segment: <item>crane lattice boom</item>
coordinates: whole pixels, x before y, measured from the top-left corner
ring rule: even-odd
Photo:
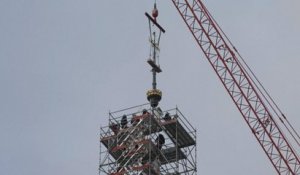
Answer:
[[[299,158],[285,137],[283,133],[274,119],[271,113],[260,96],[257,90],[238,60],[238,59],[225,37],[221,32],[217,25],[212,18],[206,8],[200,0],[171,0],[177,9],[203,52],[218,76],[248,125],[261,146],[278,173],[278,174],[291,175],[300,175],[300,163]]]

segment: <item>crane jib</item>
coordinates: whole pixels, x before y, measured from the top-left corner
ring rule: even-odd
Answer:
[[[226,89],[249,127],[278,173],[278,174],[295,175],[300,175],[300,162],[299,158],[286,138],[267,107],[255,86],[241,65],[238,59],[231,48],[229,43],[222,34],[218,26],[211,17],[206,8],[200,0],[172,0],[173,3],[183,19],[201,49]]]

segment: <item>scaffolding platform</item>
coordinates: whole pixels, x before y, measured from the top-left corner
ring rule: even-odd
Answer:
[[[180,148],[187,147],[195,144],[196,142],[192,137],[182,125],[179,120],[178,120],[175,118],[168,121],[161,122],[161,125],[164,126],[167,132],[171,139],[175,142],[177,141],[179,149]]]
[[[176,147],[170,147],[172,148],[163,149],[162,151],[162,155],[159,157],[161,164],[165,164],[174,162],[179,160],[186,159],[187,157],[182,151],[181,149],[177,149],[177,150],[176,152]],[[165,156],[162,156],[163,155]]]
[[[196,174],[196,131],[177,108],[169,110],[163,111],[159,108],[150,108],[145,111],[144,107],[143,105],[115,112],[109,113],[109,117],[108,126],[102,127],[100,135],[100,164],[99,166],[100,174],[119,175],[131,174],[142,175],[151,175],[167,174],[171,175],[175,174],[194,175]],[[129,122],[124,125],[124,121],[122,127],[114,127],[121,124],[122,116],[126,115]],[[171,113],[170,118],[166,119],[163,114]],[[160,137],[163,137],[163,141],[159,141]]]

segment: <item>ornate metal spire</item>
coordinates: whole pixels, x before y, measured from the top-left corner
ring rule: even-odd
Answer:
[[[160,52],[159,45],[160,41],[161,33],[165,33],[165,30],[157,23],[158,11],[155,2],[154,7],[152,11],[152,17],[147,13],[145,13],[149,21],[150,41],[150,57],[147,61],[148,63],[152,68],[152,73],[153,77],[152,84],[152,89],[147,91],[147,98],[150,103],[151,107],[155,108],[156,106],[157,108],[158,104],[162,97],[162,93],[158,88],[157,90],[156,74],[162,72],[162,71],[159,64],[159,50]]]

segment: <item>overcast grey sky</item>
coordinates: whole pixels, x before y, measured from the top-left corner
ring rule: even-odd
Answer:
[[[148,24],[143,12],[152,10],[153,0],[133,0],[129,1],[113,0],[43,0],[0,0],[0,175],[54,175],[69,175],[98,174],[99,144],[99,127],[106,124],[109,111],[141,104],[146,102],[145,91],[151,87],[151,76],[146,60],[149,54],[148,37]],[[159,21],[167,31],[162,39],[160,61],[163,73],[158,76],[158,86],[163,92],[162,108],[166,109],[178,106],[185,115],[198,128],[198,174],[214,175],[219,174],[245,175],[262,174],[275,174],[273,167],[265,155],[215,74],[191,36],[179,15],[170,1],[158,0]],[[259,77],[299,132],[300,126],[299,110],[300,92],[299,66],[300,36],[300,0],[261,0],[243,1],[239,0],[213,1],[204,0],[207,7]]]

